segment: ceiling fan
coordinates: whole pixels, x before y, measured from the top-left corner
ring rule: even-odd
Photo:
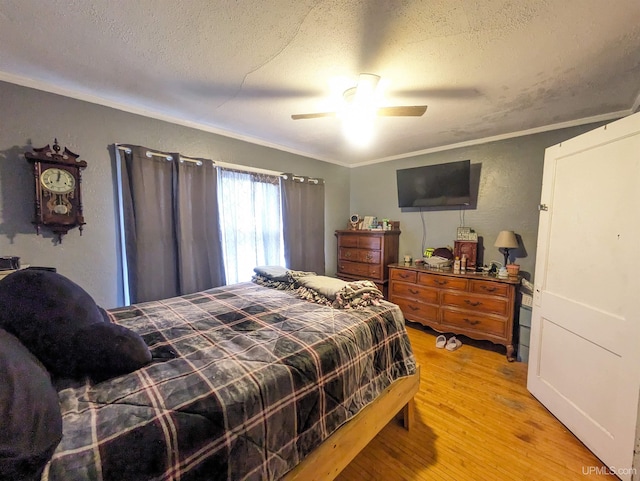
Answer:
[[[423,115],[427,109],[427,105],[415,106],[396,106],[378,107],[376,104],[376,90],[380,77],[374,74],[362,73],[359,77],[357,85],[344,91],[343,96],[345,103],[345,110],[347,113],[355,111],[359,112],[359,116],[365,115],[370,116],[409,116],[418,117]],[[346,114],[343,112],[318,112],[314,113],[294,114],[290,116],[294,120],[309,119],[325,117],[333,117]]]

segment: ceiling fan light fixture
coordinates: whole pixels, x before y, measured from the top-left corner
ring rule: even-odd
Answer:
[[[357,86],[348,89],[343,93],[344,105],[339,114],[342,121],[343,132],[351,144],[358,146],[364,146],[369,145],[373,137],[374,126],[374,122],[378,108],[378,96],[376,91],[380,77],[373,74],[360,74]]]
[[[342,129],[345,136],[349,143],[358,147],[366,147],[371,143],[374,133],[374,123],[377,115],[380,93],[378,87],[380,79],[378,75],[364,73],[359,75],[357,86],[346,89],[343,95],[344,103],[339,115],[342,122]]]
[[[356,91],[352,102],[356,104],[367,103],[369,104],[375,101],[377,96],[376,93],[377,87],[380,80],[379,75],[364,73],[359,75],[357,86],[353,89]]]
[[[350,116],[342,119],[342,131],[349,143],[358,147],[364,147],[369,146],[373,138],[374,130],[374,117],[368,116],[364,117]]]

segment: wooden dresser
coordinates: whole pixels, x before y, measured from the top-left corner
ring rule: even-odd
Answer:
[[[337,272],[337,277],[346,281],[366,279],[373,281],[388,299],[389,264],[398,263],[399,238],[400,230],[377,231],[373,230],[337,230],[335,234],[337,238],[338,259]]]
[[[389,300],[400,307],[406,319],[432,328],[437,331],[465,335],[474,339],[486,340],[506,346],[507,360],[513,361],[515,352],[513,343],[516,290],[519,283],[519,278],[499,279],[493,276],[472,273],[466,274],[454,274],[450,272],[433,270],[423,267],[391,265],[390,272]]]

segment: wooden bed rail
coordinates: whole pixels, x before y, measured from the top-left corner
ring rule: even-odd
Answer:
[[[419,388],[420,376],[420,366],[417,366],[416,373],[411,376],[398,379],[370,404],[335,432],[298,465],[286,474],[280,481],[330,481],[336,478],[339,474],[357,455],[398,413],[402,413],[404,427],[409,430],[413,419],[413,398]]]

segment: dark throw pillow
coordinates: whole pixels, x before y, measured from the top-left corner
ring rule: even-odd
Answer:
[[[0,328],[0,480],[39,480],[43,469],[61,440],[62,434],[62,420],[57,393],[51,383],[49,375],[42,365],[17,338]]]
[[[81,329],[76,333],[74,341],[76,356],[83,365],[83,371],[93,379],[99,381],[134,371],[147,364],[151,361],[151,354],[148,347],[140,336],[127,328],[116,324],[97,323]]]
[[[127,366],[130,372],[150,362],[151,354],[139,335],[121,326],[110,323],[107,313],[97,306],[92,297],[82,288],[67,278],[57,273],[40,270],[20,270],[0,280],[0,327],[15,335],[44,365],[54,375],[65,377],[80,377],[86,375],[102,379],[125,373],[120,369],[113,369],[95,377],[101,367],[113,363],[117,366]],[[100,326],[101,337],[81,334],[89,328],[97,329],[96,325]],[[124,330],[130,342],[122,342]],[[98,359],[98,352],[109,359]]]

